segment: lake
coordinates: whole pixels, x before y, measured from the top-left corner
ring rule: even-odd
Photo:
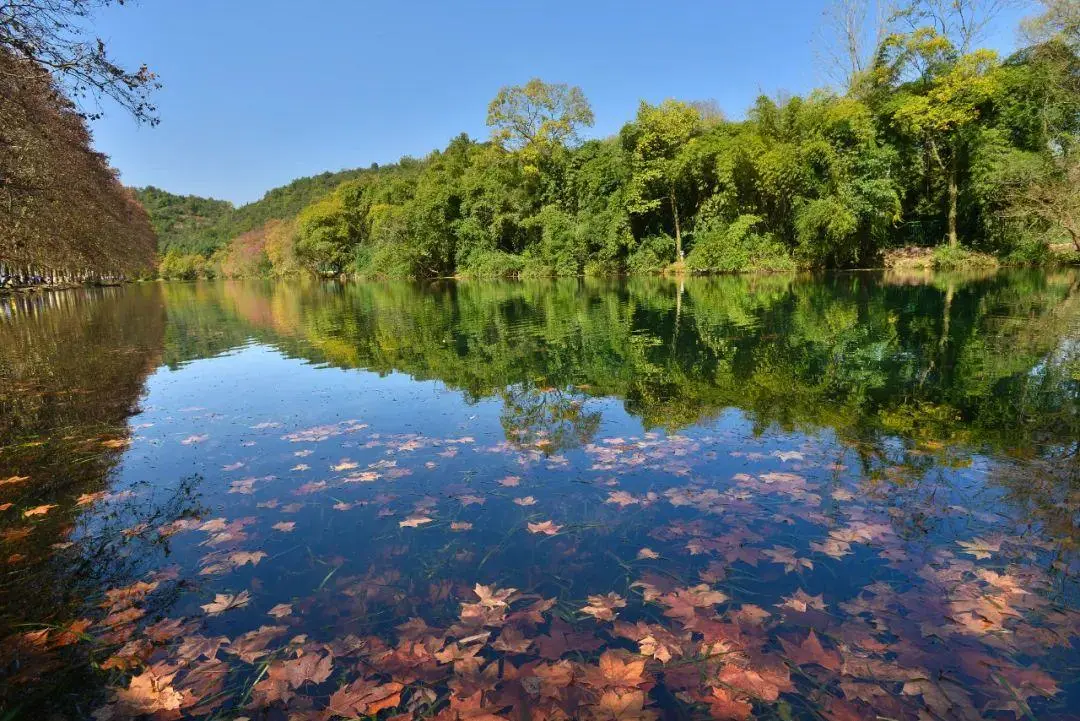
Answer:
[[[475,719],[1054,719],[1080,719],[1080,273],[1019,271],[979,277],[850,274],[660,279],[341,284],[310,282],[153,283],[0,299],[0,718]]]

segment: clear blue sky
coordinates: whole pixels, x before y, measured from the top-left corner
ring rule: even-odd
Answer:
[[[406,154],[421,156],[463,131],[484,138],[486,105],[502,85],[523,83],[532,77],[580,85],[591,102],[598,122],[589,135],[608,136],[633,116],[639,101],[715,99],[729,116],[740,117],[758,93],[803,93],[826,82],[818,56],[823,0],[403,0],[146,0],[104,11],[93,27],[125,64],[148,63],[165,85],[156,96],[162,121],[158,128],[139,127],[118,108],[105,106],[107,117],[93,124],[97,148],[109,155],[127,184],[247,202],[295,178],[325,171],[391,162]],[[1000,18],[986,44],[1006,50],[1013,46],[1018,10]]]

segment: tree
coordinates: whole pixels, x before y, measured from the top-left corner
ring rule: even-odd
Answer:
[[[104,156],[93,151],[85,120],[62,94],[51,76],[33,62],[0,47],[0,266],[0,274],[68,281],[92,276],[135,274],[154,265],[155,240],[146,211],[120,182]]]
[[[99,38],[88,38],[84,22],[96,10],[116,4],[123,4],[125,0],[0,0],[0,47],[33,63],[22,67],[23,72],[32,72],[33,66],[44,67],[61,83],[70,97],[77,101],[89,99],[96,103],[107,96],[131,114],[137,121],[155,125],[159,120],[149,95],[160,86],[155,75],[144,65],[134,70],[124,69],[109,56],[105,43]],[[86,115],[93,117],[100,115],[100,109]]]
[[[982,108],[996,94],[996,53],[988,49],[961,55],[949,39],[931,28],[921,28],[909,34],[889,36],[880,50],[874,80],[895,94],[891,104],[891,117],[902,129],[923,144],[932,162],[945,177],[947,192],[947,236],[950,247],[959,246],[957,227],[960,165],[966,130],[980,119]]]
[[[313,272],[323,274],[340,274],[348,267],[351,250],[360,239],[354,212],[346,200],[346,194],[355,188],[354,183],[345,183],[331,195],[305,208],[297,218],[296,256]]]
[[[687,179],[687,171],[693,156],[692,140],[701,132],[701,120],[696,110],[685,103],[668,99],[656,107],[643,101],[640,105],[635,122],[623,129],[623,142],[631,157],[631,176],[629,186],[628,209],[633,215],[648,213],[666,204],[670,210],[674,229],[677,260],[682,262],[684,255],[678,197],[679,184]]]
[[[1058,38],[1075,48],[1080,48],[1080,4],[1073,0],[1037,0],[1044,10],[1041,14],[1025,20],[1022,25],[1022,29],[1026,37],[1033,43],[1041,43],[1054,38]]]
[[[1006,212],[1013,217],[1034,217],[1049,227],[1066,233],[1076,249],[1080,254],[1080,153],[1074,152],[1056,157],[1053,162],[1041,166],[1034,177],[1023,177],[1011,187],[1012,204]]]
[[[1008,6],[1017,4],[1017,0],[909,0],[906,6],[901,8],[900,17],[905,17],[914,29],[921,25],[929,26],[939,35],[947,39],[963,54],[971,52],[976,42],[980,40],[991,22]]]
[[[487,123],[493,130],[493,139],[502,146],[514,150],[535,146],[565,146],[577,142],[580,127],[591,127],[594,122],[593,112],[581,89],[564,84],[549,84],[535,77],[523,86],[510,86],[502,88],[488,106]]]
[[[823,12],[824,23],[822,30],[822,55],[827,75],[845,91],[854,88],[859,80],[872,65],[876,51],[884,40],[892,31],[899,18],[904,14],[904,8],[894,0],[833,0]]]

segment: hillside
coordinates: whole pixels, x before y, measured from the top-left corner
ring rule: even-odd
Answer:
[[[159,251],[164,252],[174,249],[184,253],[197,253],[208,255],[242,233],[258,228],[271,219],[285,219],[294,217],[300,210],[327,195],[342,182],[353,179],[369,171],[365,169],[350,169],[297,179],[286,185],[269,191],[259,200],[236,208],[228,201],[173,194],[152,186],[135,190],[137,196],[148,212],[158,239]]]
[[[235,210],[231,202],[189,195],[176,195],[152,186],[135,190],[136,196],[148,212],[154,231],[157,236],[159,250],[163,252],[173,248],[188,252],[208,252],[228,241],[229,237],[222,237],[218,227]]]

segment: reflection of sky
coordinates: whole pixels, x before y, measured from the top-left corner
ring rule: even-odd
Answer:
[[[508,475],[529,475],[543,482],[542,500],[578,493],[574,483],[613,475],[597,468],[597,455],[586,448],[571,449],[548,460],[540,454],[523,467],[519,454],[505,447],[506,433],[500,422],[504,402],[497,397],[473,403],[436,381],[418,381],[403,373],[379,374],[361,370],[344,370],[287,358],[271,347],[251,344],[216,357],[188,362],[176,370],[161,368],[148,379],[141,412],[131,418],[135,439],[120,467],[112,490],[134,489],[139,497],[160,497],[186,477],[199,476],[200,502],[210,510],[204,519],[254,517],[249,545],[274,554],[292,553],[299,543],[315,554],[347,556],[352,567],[361,567],[373,529],[331,509],[333,502],[385,492],[397,496],[395,518],[375,520],[379,534],[397,530],[396,520],[418,499],[436,497],[441,515],[457,503],[449,495],[478,484],[490,492],[495,479]],[[646,434],[639,419],[627,413],[619,399],[590,398],[585,409],[603,416],[593,442],[599,447],[619,439],[655,439],[688,444],[694,451],[672,457],[670,473],[629,467],[618,469],[620,488],[634,494],[657,493],[692,482],[724,491],[738,474],[794,470],[830,488],[856,488],[864,473],[855,452],[839,443],[829,428],[790,433],[773,428],[757,435],[743,412],[729,408],[712,420],[670,436]],[[972,522],[960,513],[990,507],[998,492],[985,486],[992,464],[978,456],[968,469],[933,468],[927,476],[942,510],[951,505],[959,513],[936,529],[938,538],[952,537]],[[342,486],[333,466],[348,459],[361,469],[390,460],[411,471],[410,476]],[[187,532],[172,538],[168,561],[191,569],[212,549],[202,545],[204,534]],[[299,430],[349,421],[369,424],[363,431],[335,436],[320,442],[291,442],[282,436]],[[387,447],[403,436],[442,440],[468,438],[453,458],[438,455],[449,445],[397,453]],[[288,517],[256,507],[270,498],[305,506]],[[268,525],[284,517],[297,521],[296,533],[274,534]],[[296,493],[305,482],[328,480],[330,489],[309,496]],[[230,483],[255,478],[253,494],[229,493]],[[894,438],[881,446],[889,457],[901,458],[904,445]],[[797,449],[815,460],[808,465],[776,456]],[[800,523],[792,529],[792,538],[804,537],[813,527]],[[492,522],[492,543],[497,543],[504,514]],[[255,569],[249,567],[228,581],[241,584]],[[677,518],[679,511],[662,505],[664,515]],[[776,498],[749,499],[751,503],[777,503]],[[773,509],[778,514],[788,513],[782,502]],[[207,437],[185,445],[186,438]],[[309,470],[293,470],[301,462]]]

